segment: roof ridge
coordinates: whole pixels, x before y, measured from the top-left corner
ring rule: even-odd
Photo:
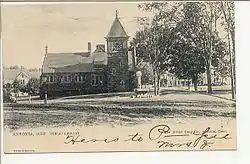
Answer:
[[[46,53],[49,55],[55,54],[56,55],[63,54],[67,55],[65,54],[75,54],[86,53],[90,53],[86,51],[87,52],[65,52],[51,53]]]

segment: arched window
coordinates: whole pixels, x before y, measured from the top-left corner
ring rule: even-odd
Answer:
[[[121,80],[120,83],[121,87],[124,87],[125,85],[125,84],[124,80]]]
[[[78,79],[78,75],[75,75],[75,80],[77,83]]]
[[[68,79],[71,83],[72,79],[72,76],[70,75],[69,74]]]
[[[64,81],[67,82],[68,80],[68,76],[64,76]]]
[[[123,63],[122,64],[122,60],[120,60],[119,65],[119,67],[122,67]]]
[[[49,76],[49,82],[53,82],[53,76]]]
[[[64,81],[63,76],[60,76],[60,82],[63,82]]]
[[[94,86],[101,85],[102,87],[103,83],[103,75],[101,75],[93,74],[92,77],[92,85]]]

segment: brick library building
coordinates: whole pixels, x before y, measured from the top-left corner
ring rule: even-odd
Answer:
[[[110,30],[105,38],[107,44],[97,44],[94,50],[92,52],[91,42],[88,42],[88,52],[66,53],[48,53],[48,47],[45,48],[45,54],[42,66],[42,71],[40,79],[41,81],[41,96],[43,97],[46,93],[48,97],[83,94],[115,92],[122,92],[131,91],[136,87],[135,66],[135,57],[133,51],[128,49],[128,41],[129,37],[126,33],[117,15],[117,13]]]

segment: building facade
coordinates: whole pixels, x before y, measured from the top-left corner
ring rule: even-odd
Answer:
[[[120,92],[133,90],[134,86],[132,82],[134,77],[133,69],[129,68],[128,49],[128,41],[129,37],[126,33],[116,13],[115,19],[107,35],[105,36],[106,44],[97,44],[95,50],[92,52],[91,42],[88,43],[88,52],[72,53],[48,53],[48,49],[47,46],[42,67],[41,82],[41,96],[47,94],[47,96],[57,96],[81,94],[101,93],[108,92]]]

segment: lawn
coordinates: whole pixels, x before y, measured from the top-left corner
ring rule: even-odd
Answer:
[[[74,126],[93,126],[103,124],[110,124],[113,126],[119,125],[128,126],[133,126],[137,124],[142,124],[147,122],[151,122],[155,119],[177,118],[220,117],[231,117],[235,118],[236,114],[235,106],[234,102],[206,95],[190,92],[177,91],[179,92],[169,92],[157,97],[149,98],[133,98],[121,96],[92,98],[81,98],[52,100],[47,104],[4,104],[4,124],[5,128],[14,129],[36,127],[55,127],[71,125]]]

